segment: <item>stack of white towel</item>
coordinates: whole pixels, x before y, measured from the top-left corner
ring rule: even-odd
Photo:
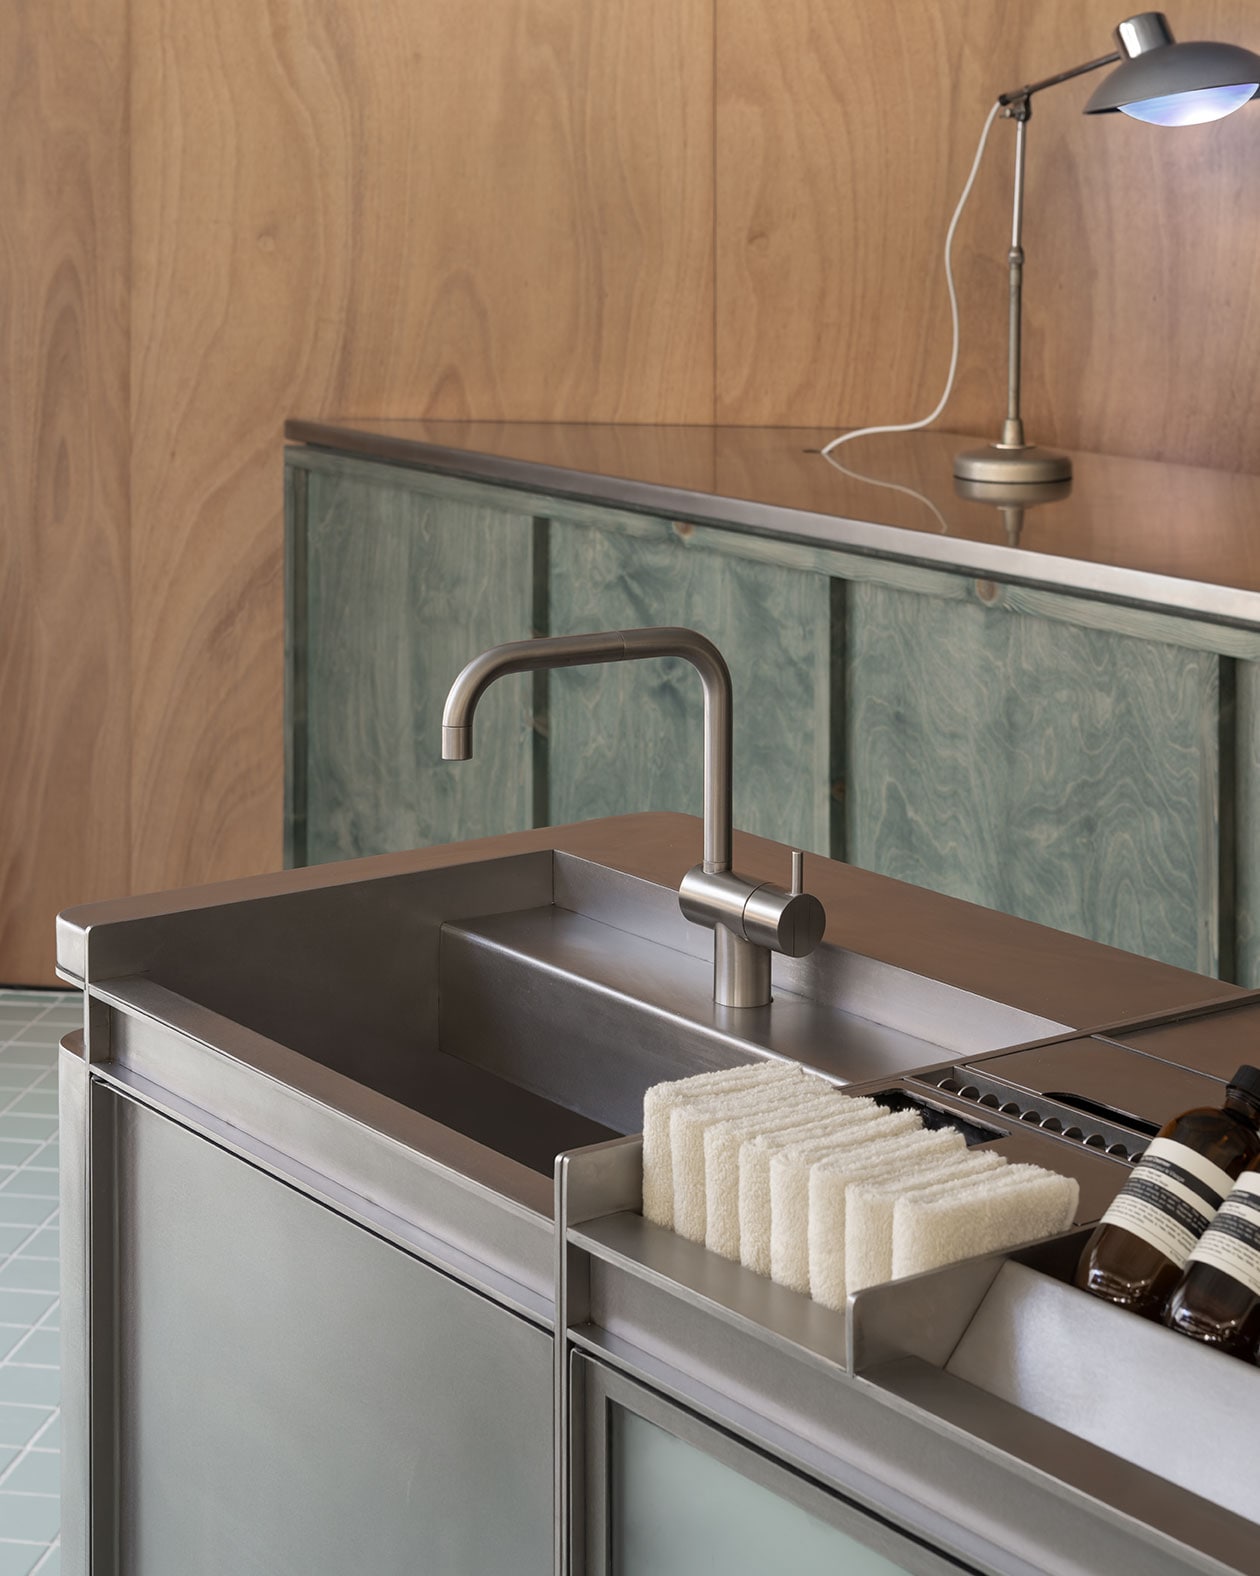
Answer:
[[[648,1219],[838,1310],[854,1290],[1065,1230],[1075,1219],[1079,1190],[1076,1181],[1031,1165],[1011,1165],[991,1150],[970,1151],[956,1128],[926,1129],[915,1110],[892,1112],[871,1099],[841,1095],[827,1081],[788,1063],[759,1063],[654,1086],[644,1096],[643,1213]]]

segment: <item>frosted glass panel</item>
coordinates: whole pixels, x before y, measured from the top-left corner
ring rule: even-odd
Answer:
[[[926,1569],[896,1563],[666,1431],[615,1405],[612,1409],[610,1474],[611,1576],[773,1576],[790,1571],[792,1576],[903,1576],[907,1571]]]

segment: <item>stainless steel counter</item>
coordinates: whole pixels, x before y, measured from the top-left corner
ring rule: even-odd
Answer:
[[[861,1291],[837,1314],[642,1218],[641,1098],[652,1081],[769,1057],[791,1060],[996,1151],[1078,1178],[1078,1228],[1099,1218],[1151,1131],[1186,1100],[1219,1098],[1218,1065],[1257,1009],[1257,995],[829,861],[815,861],[810,883],[829,913],[823,947],[805,959],[774,958],[775,1001],[736,1012],[712,1002],[709,935],[681,917],[676,885],[700,852],[701,823],[678,815],[636,815],[93,905],[60,916],[58,970],[87,993],[85,1031],[66,1038],[61,1062],[65,1568],[76,1576],[209,1576],[225,1569],[599,1575],[626,1485],[605,1456],[630,1413],[679,1440],[691,1472],[730,1469],[725,1490],[742,1505],[749,1481],[770,1492],[766,1518],[800,1504],[840,1538],[885,1551],[899,1572],[996,1576],[1214,1576],[1254,1572],[1256,1437],[1238,1438],[1220,1472],[1211,1453],[1228,1395],[1246,1417],[1260,1373],[1095,1302],[1065,1284],[1081,1244],[1074,1234]],[[737,835],[737,866],[761,880],[783,869],[786,847]],[[1177,1429],[1157,1430],[1150,1374],[1176,1379]],[[1129,1442],[1125,1386],[1146,1390],[1141,1440]]]
[[[1260,629],[1260,477],[1115,457],[1078,453],[1069,496],[1028,507],[1020,520],[1009,509],[957,496],[952,475],[952,455],[976,440],[937,431],[877,435],[836,451],[842,470],[817,452],[834,433],[820,429],[615,426],[373,419],[291,420],[285,426],[288,440],[495,484],[942,567],[994,579],[1042,586]]]

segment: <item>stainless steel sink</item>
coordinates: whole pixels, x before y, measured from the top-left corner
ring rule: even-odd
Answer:
[[[546,850],[361,880],[345,880],[346,866],[325,871],[326,884],[84,925],[88,979],[99,982],[142,976],[153,985],[475,1141],[508,1160],[550,1178],[557,1153],[638,1130],[644,1090],[657,1081],[768,1056],[797,1060],[845,1084],[931,1065],[956,1048],[976,1052],[1056,1034],[1062,1026],[826,946],[809,959],[776,958],[775,999],[767,1008],[725,1008],[713,1003],[705,936],[680,916],[676,891],[562,852]],[[73,912],[63,920],[64,941],[77,919]]]

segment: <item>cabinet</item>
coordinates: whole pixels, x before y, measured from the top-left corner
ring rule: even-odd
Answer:
[[[1260,985],[1260,632],[833,547],[641,513],[298,446],[288,456],[287,848],[291,863],[317,862],[643,809],[699,810],[701,692],[687,666],[663,661],[515,677],[495,685],[479,712],[475,760],[453,767],[438,760],[442,702],[458,669],[485,646],[534,634],[670,623],[695,626],[724,650],[735,685],[735,822],[737,827],[1199,972]]]
[[[551,1335],[178,1124],[109,1090],[94,1088],[96,1134],[112,1138],[114,1193],[96,1197],[98,1241],[112,1245],[117,1302],[94,1286],[117,1323],[113,1342],[94,1324],[98,1363],[114,1353],[114,1372],[93,1372],[94,1405],[114,1398],[114,1430],[101,1438],[92,1488],[99,1568],[132,1576],[255,1576],[331,1571],[464,1576],[473,1571],[548,1576],[552,1568]]]

